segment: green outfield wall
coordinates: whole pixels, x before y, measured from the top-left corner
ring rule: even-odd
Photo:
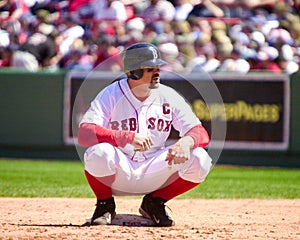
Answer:
[[[66,144],[64,137],[65,80],[68,73],[64,71],[54,72],[40,72],[32,73],[24,71],[7,70],[3,69],[0,72],[0,95],[1,99],[0,104],[1,109],[0,128],[0,157],[63,159],[79,159],[78,154],[74,145],[70,144]],[[288,148],[284,150],[269,151],[238,149],[229,149],[223,151],[219,161],[221,163],[248,165],[264,165],[277,166],[300,167],[300,73],[293,75],[290,79],[290,105],[289,138]]]
[[[62,131],[63,131],[63,101],[65,72],[43,72],[31,73],[26,71],[14,70],[0,70],[0,95],[1,99],[0,104],[1,109],[0,128],[0,157],[7,157],[52,158],[52,156],[66,158],[76,157],[76,152],[74,147],[71,148],[64,146]]]
[[[63,99],[64,77],[64,73],[44,73],[40,72],[34,74],[26,72],[5,72],[0,74],[1,118],[1,127],[0,144],[3,146],[17,146],[30,147],[43,146],[48,147],[61,146],[63,143],[61,131],[62,131],[62,113]]]

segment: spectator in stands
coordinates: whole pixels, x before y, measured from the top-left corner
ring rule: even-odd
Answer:
[[[119,23],[116,27],[117,47],[122,51],[129,46],[135,43],[143,41],[144,38],[143,33],[144,29],[145,31],[145,24],[143,19],[139,17],[135,17],[126,22],[126,25],[120,24]]]
[[[11,64],[13,53],[15,49],[11,48],[13,47],[8,46],[6,47],[1,47],[0,50],[1,55],[0,56],[0,67],[10,67],[11,65]]]
[[[5,29],[8,35],[9,41],[9,45],[19,46],[17,45],[21,44],[22,31],[20,22],[18,20],[14,19],[15,20],[10,20],[6,22]]]
[[[281,55],[277,58],[276,62],[281,69],[282,69],[282,73],[284,73],[290,75],[299,71],[299,64],[296,63],[296,62],[289,60],[287,60],[284,56]]]
[[[130,37],[129,36],[130,28],[127,28],[128,21],[127,24],[117,24],[115,27],[116,45],[122,47],[124,49],[126,45],[129,40]]]
[[[0,3],[0,18],[3,19],[3,18],[5,19],[8,15],[9,14],[8,7],[9,9],[8,3],[9,5],[8,1],[10,0],[1,0]]]
[[[295,1],[291,1],[291,4],[294,10],[295,14],[300,14],[300,0],[293,0]]]
[[[69,0],[68,3],[67,10],[71,15],[75,15],[75,14],[80,18],[92,18],[94,17],[95,1],[96,0]]]
[[[254,66],[254,70],[265,71],[273,72],[274,73],[278,74],[282,72],[282,70],[275,61],[279,55],[278,51],[273,47],[267,46],[258,51],[257,58],[258,61],[255,67]]]
[[[187,61],[186,66],[186,68],[187,72],[191,72],[196,66],[201,66],[205,63],[206,59],[203,49],[204,46],[211,41],[211,37],[209,34],[205,33],[203,33],[199,38],[195,40],[193,45],[194,47],[195,52],[195,56],[191,59]]]
[[[58,47],[59,45],[59,53],[62,57],[67,54],[70,50],[70,47],[76,39],[81,37],[85,34],[85,29],[80,25],[78,20],[76,16],[69,15],[64,18],[63,23],[64,24],[60,25],[61,28],[59,34],[56,38],[56,43]]]
[[[127,13],[124,5],[121,1],[117,0],[96,0],[94,6],[94,18],[96,21],[103,20],[105,20],[126,21],[128,17],[127,18]]]
[[[7,3],[8,15],[6,19],[9,20],[18,19],[23,15],[32,14],[30,13],[30,9],[27,5],[25,1],[26,0],[8,0]]]
[[[119,18],[110,16],[123,16],[121,15],[108,14],[110,19],[101,19],[94,28],[89,29],[91,21],[87,23],[81,18],[86,12],[85,5],[91,3],[95,3],[96,0],[70,0],[67,8],[55,7],[58,2],[61,7],[65,1],[41,0],[42,5],[37,4],[37,0],[4,0],[5,5],[0,5],[0,47],[0,54],[2,58],[8,54],[6,46],[13,45],[13,49],[17,49],[27,43],[31,34],[28,30],[28,25],[37,20],[43,23],[43,30],[54,28],[59,32],[55,39],[56,46],[55,55],[49,64],[55,66],[72,55],[73,60],[81,54],[79,61],[80,68],[83,57],[85,64],[87,59],[96,59],[95,54],[87,51],[84,43],[84,51],[73,50],[73,43],[83,39],[82,37],[88,30],[92,30],[93,36],[113,35],[116,39],[114,47],[119,53],[127,46],[136,42],[145,41],[158,45],[166,43],[175,43],[180,53],[178,59],[185,67],[188,72],[196,66],[200,66],[206,61],[213,65],[219,61],[220,69],[224,66],[223,61],[232,57],[227,55],[233,48],[239,52],[241,59],[245,59],[251,65],[250,69],[259,70],[271,70],[277,72],[281,71],[289,74],[299,69],[300,49],[300,30],[299,1],[271,0],[258,1],[234,0],[205,0],[197,1],[179,0],[150,0],[146,1],[130,0],[97,0],[98,6],[103,6],[107,7],[106,2],[113,9],[125,12],[129,4],[135,11],[136,16],[130,15],[130,22],[127,17]],[[207,58],[209,53],[206,43],[211,42],[216,50],[215,56],[208,62]],[[221,23],[215,16],[226,18],[220,19],[226,23],[234,20],[234,25],[226,24],[226,29],[220,29]],[[278,57],[265,53],[266,47],[275,48],[278,53]],[[181,10],[186,14],[191,3],[194,7],[185,23]],[[66,16],[74,20],[73,13],[79,17],[73,25],[66,23]],[[103,63],[102,56],[97,61],[101,61],[101,66],[105,66],[106,70],[111,68]],[[275,66],[266,64],[266,59],[275,62]],[[90,44],[88,48],[94,52],[95,44]],[[14,50],[11,56],[17,56],[20,51]],[[240,19],[231,19],[227,21],[226,17],[240,17]],[[6,57],[1,65],[9,65]],[[105,7],[105,13],[99,17],[104,17],[109,11]],[[83,15],[78,14],[82,9],[85,13]],[[34,65],[34,58],[29,64]],[[45,65],[38,62],[38,67]],[[78,63],[69,65],[77,67]],[[61,63],[57,66],[65,67]],[[232,68],[233,64],[226,64]],[[120,65],[119,66],[113,69],[120,69]],[[113,8],[112,6],[120,6],[124,6]],[[97,13],[101,13],[94,8]]]
[[[177,46],[180,53],[178,57],[181,64],[185,66],[188,60],[196,56],[194,51],[193,44],[196,38],[196,37],[192,31],[191,27],[188,21],[172,21],[170,24],[171,29],[170,33],[167,34],[173,37],[171,38],[173,39],[175,38],[175,42],[174,42]],[[168,39],[170,40],[167,41],[171,42],[172,41],[173,42],[174,40]]]
[[[193,4],[188,0],[174,0],[173,3],[175,7],[175,12],[174,19],[172,20],[178,21],[182,21],[186,20],[189,14],[192,10],[193,8]]]
[[[98,46],[98,51],[96,61],[94,62],[94,66],[93,66],[95,70],[114,71],[122,71],[122,60],[120,52],[116,47],[116,40],[115,36],[114,36],[103,35],[98,37],[96,41]]]
[[[30,71],[36,71],[42,68],[48,67],[50,64],[50,60],[56,54],[54,41],[50,34],[51,34],[51,29],[44,29],[42,25],[38,23],[32,23],[31,28],[32,34],[24,44],[20,46],[19,50],[18,50],[13,53],[11,66],[13,67],[22,68],[26,69]]]
[[[167,62],[167,64],[160,67],[160,69],[163,71],[174,72],[182,72],[184,71],[184,67],[178,58],[179,58],[179,51],[177,45],[173,43],[169,42],[167,43],[163,43],[158,46],[158,48],[161,54],[161,58]]]
[[[144,18],[146,22],[166,21],[171,21],[174,19],[175,13],[175,7],[169,1],[163,0],[150,0],[150,5],[148,6],[142,11],[141,16],[142,17]]]
[[[10,38],[9,34],[5,28],[1,28],[3,29],[0,29],[0,47],[6,47],[9,46],[10,42]],[[3,49],[5,48],[1,48]]]
[[[250,0],[252,1],[247,0],[243,0],[242,3],[244,5],[249,9],[255,8],[259,8],[257,7],[268,9],[268,10],[273,9],[274,5],[277,3],[275,2],[281,2],[285,0]],[[237,2],[240,0],[235,0],[235,2]]]
[[[67,54],[61,59],[59,63],[59,67],[64,68],[70,70],[87,71],[92,70],[95,57],[90,49],[89,48],[93,47],[87,44],[89,43],[83,40],[85,38],[77,38],[73,43],[68,54]]]
[[[232,6],[242,5],[250,9],[253,8],[261,6],[269,6],[269,5],[273,6],[278,0],[251,0],[252,1],[246,0],[213,0],[214,2],[214,3],[223,5]],[[279,0],[280,1],[282,0]]]
[[[145,27],[143,33],[143,37],[144,41],[149,42],[157,42],[158,36],[159,35],[157,29],[156,31],[156,27],[155,23],[151,22],[147,23],[146,22]]]
[[[202,47],[202,50],[205,57],[205,62],[201,64],[198,64],[192,68],[192,72],[201,72],[203,71],[207,73],[215,73],[220,65],[220,61],[216,58],[216,46],[211,42],[207,42],[209,43],[205,43]]]
[[[222,9],[215,4],[214,3],[213,1],[209,0],[200,0],[198,4],[194,5],[193,9],[190,12],[188,18],[193,17],[223,17],[224,15],[224,13]]]
[[[49,0],[27,0],[25,1],[27,6],[30,10],[32,14],[36,15],[38,11],[44,9],[44,10],[47,9],[48,4],[52,1]]]
[[[238,49],[233,49],[230,55],[230,57],[228,56],[225,60],[221,61],[221,63],[218,69],[219,72],[228,72],[244,74],[248,73],[250,69],[250,64],[245,59],[241,58],[240,53]]]

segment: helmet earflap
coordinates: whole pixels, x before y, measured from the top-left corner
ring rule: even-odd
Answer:
[[[134,80],[138,80],[142,78],[144,72],[143,69],[136,69],[138,70],[133,70],[129,72],[128,76],[129,78]]]

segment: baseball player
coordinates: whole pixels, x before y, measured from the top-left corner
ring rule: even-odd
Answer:
[[[212,165],[211,159],[203,148],[208,145],[210,139],[207,132],[186,101],[175,90],[160,83],[160,66],[167,63],[161,59],[157,46],[149,43],[141,42],[129,46],[125,51],[123,57],[125,78],[114,82],[102,90],[92,102],[79,125],[78,138],[79,144],[88,147],[84,155],[85,173],[87,180],[97,199],[96,208],[91,220],[91,224],[110,224],[116,213],[114,196],[144,195],[139,211],[143,216],[152,220],[155,226],[172,226],[176,223],[167,213],[165,209],[165,202],[195,187],[200,183],[204,181]],[[165,146],[172,127],[178,131],[180,138],[173,145]]]

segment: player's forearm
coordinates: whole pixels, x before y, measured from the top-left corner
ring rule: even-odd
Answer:
[[[133,132],[125,131],[121,131],[111,130],[92,123],[84,123],[80,125],[78,132],[78,143],[83,146],[87,146],[88,147],[99,143],[106,142],[111,144],[114,146],[118,146],[123,147],[128,143],[132,143],[134,137],[134,133]]]
[[[210,140],[209,136],[205,128],[200,124],[190,130],[184,135],[192,138],[194,143],[192,147],[191,145],[191,148],[201,147],[205,147],[209,144]],[[190,142],[190,143],[191,144],[193,142]],[[184,140],[187,141],[187,140],[188,139]],[[190,141],[192,140],[188,140]]]

